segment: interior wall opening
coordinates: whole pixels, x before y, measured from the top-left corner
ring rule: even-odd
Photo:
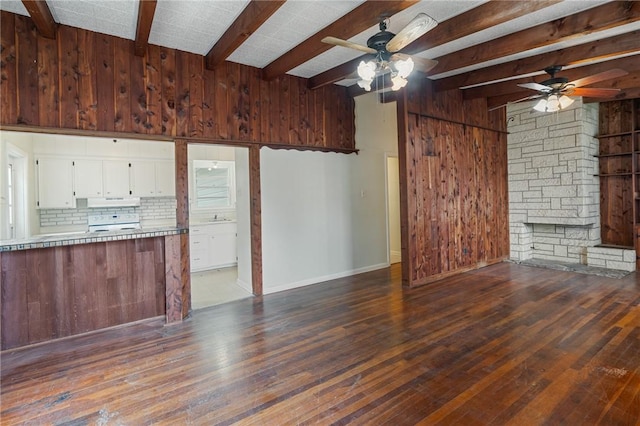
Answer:
[[[248,148],[213,144],[188,144],[188,180],[191,286],[191,307],[195,310],[252,296],[250,233],[249,188],[249,171]]]

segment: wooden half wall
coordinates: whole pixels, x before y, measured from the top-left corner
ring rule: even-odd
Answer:
[[[500,110],[489,113],[484,99],[465,101],[458,89],[434,94],[429,79],[413,79],[403,96],[398,96],[398,119],[401,204],[401,224],[403,285],[412,287],[440,279],[453,274],[481,267],[507,258],[509,254],[507,167],[507,141],[505,112]]]
[[[226,62],[214,70],[207,70],[203,56],[172,49],[149,45],[143,58],[134,54],[134,41],[60,25],[55,40],[39,36],[31,18],[1,11],[1,97],[0,124],[163,136],[213,140],[234,141],[322,148],[334,150],[354,150],[354,103],[344,87],[331,85],[315,90],[307,90],[307,79],[286,75],[268,82],[261,79],[261,69]]]

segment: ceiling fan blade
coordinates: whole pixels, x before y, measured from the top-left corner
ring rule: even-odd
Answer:
[[[533,82],[531,83],[527,83],[517,84],[517,86],[533,90],[545,92],[550,92],[552,89],[550,87],[537,83]]]
[[[545,94],[540,94],[538,95],[534,95],[523,98],[513,101],[508,102],[505,104],[500,105],[489,109],[488,111],[491,111],[499,109],[503,107],[506,107],[507,105],[521,102],[529,100],[537,99],[546,96]]]
[[[387,52],[396,52],[400,50],[435,27],[438,23],[435,19],[424,13],[420,13],[401,30],[387,43],[386,48]]]
[[[569,92],[571,96],[595,97],[600,98],[613,97],[622,91],[620,89],[598,88],[576,88]]]
[[[606,71],[582,78],[569,82],[568,85],[572,85],[577,88],[583,86],[589,85],[598,82],[614,78],[617,78],[628,74],[628,72],[620,69],[612,69],[607,71]]]
[[[377,52],[375,49],[362,45],[344,40],[334,37],[324,37],[321,41],[325,43],[354,49],[362,51],[366,53],[376,54]]]
[[[415,69],[421,72],[426,73],[436,66],[438,63],[438,61],[426,58],[418,57],[400,53],[396,53],[391,56],[390,60],[405,60],[411,58],[414,62]]]

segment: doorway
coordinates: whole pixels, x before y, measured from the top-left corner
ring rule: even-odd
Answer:
[[[388,255],[389,263],[392,264],[401,262],[400,212],[399,170],[399,163],[398,156],[385,155],[386,163],[386,188],[387,210],[387,229]]]
[[[252,296],[251,285],[251,269],[248,152],[248,148],[208,144],[188,144],[190,254],[191,276],[191,306],[195,310]]]

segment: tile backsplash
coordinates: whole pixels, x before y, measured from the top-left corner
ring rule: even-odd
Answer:
[[[175,225],[176,209],[176,199],[173,197],[160,197],[156,198],[141,198],[139,207],[86,208],[86,200],[78,200],[77,209],[43,209],[39,210],[40,216],[40,227],[47,229],[48,232],[53,232],[58,227],[64,228],[75,227],[88,227],[88,214],[110,214],[139,213],[142,227],[146,227],[164,225]]]

